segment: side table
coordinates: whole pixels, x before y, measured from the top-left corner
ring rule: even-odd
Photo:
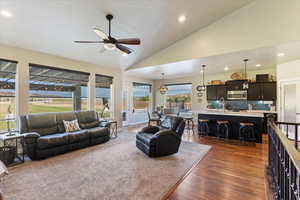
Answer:
[[[15,149],[15,158],[11,164],[9,165],[19,164],[17,163],[22,163],[25,161],[24,156],[25,158],[25,154],[23,148],[20,152],[20,150],[19,146],[24,142],[23,139],[24,136],[17,131],[11,131],[11,132],[0,135],[0,140],[2,143],[2,148],[4,149],[12,147],[16,148]],[[4,162],[8,161],[6,160],[2,161]],[[5,155],[5,152],[4,153]]]
[[[110,138],[114,139],[118,137],[117,122],[116,120],[108,120],[106,121],[101,121],[100,124],[102,127],[108,127],[110,130]]]

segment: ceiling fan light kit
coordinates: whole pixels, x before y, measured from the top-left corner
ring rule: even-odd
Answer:
[[[116,45],[114,44],[108,43],[104,43],[104,48],[107,50],[111,50],[109,51],[116,49]]]
[[[101,41],[73,41],[76,43],[103,43],[103,45],[106,50],[111,50],[109,51],[116,49],[116,48],[123,52],[123,53],[130,54],[134,51],[126,46],[124,45],[140,45],[140,43],[141,43],[139,38],[131,38],[121,39],[117,39],[111,36],[111,22],[113,18],[113,15],[109,14],[105,16],[109,23],[109,33],[108,35],[103,31],[102,30],[97,28],[93,28],[94,32],[103,40]]]

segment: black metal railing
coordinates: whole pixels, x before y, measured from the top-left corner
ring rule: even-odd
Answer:
[[[274,194],[276,200],[299,200],[300,198],[299,192],[300,180],[300,154],[298,150],[298,128],[300,124],[296,123],[279,122],[275,122],[271,120],[268,122],[269,144],[269,156],[268,167],[272,178]]]

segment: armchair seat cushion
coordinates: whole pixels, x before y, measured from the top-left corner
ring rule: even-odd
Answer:
[[[145,127],[139,132],[144,133],[148,133],[151,134],[149,133],[153,134],[158,133],[156,132],[160,131],[160,128],[156,126],[148,126],[146,127]]]
[[[152,141],[153,144],[153,140],[151,140],[151,139],[153,135],[154,134],[144,133],[139,133],[136,135],[136,139],[140,141],[145,144],[150,145],[151,141]]]
[[[87,129],[88,133],[89,133],[91,138],[105,137],[109,136],[109,129],[105,127],[97,127],[93,128]]]
[[[37,144],[39,149],[44,149],[68,144],[68,134],[64,133],[62,134],[55,134],[44,136],[39,137],[37,140]]]
[[[89,135],[87,130],[80,130],[78,131],[66,133],[68,135],[69,143],[73,143],[78,142],[85,140],[88,140],[89,139]]]

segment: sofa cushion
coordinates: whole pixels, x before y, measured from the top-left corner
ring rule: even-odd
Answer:
[[[38,147],[40,149],[52,148],[52,147],[64,145],[68,144],[68,134],[64,133],[63,134],[59,133],[61,134],[54,134],[45,136],[41,136],[37,141]]]
[[[58,113],[56,114],[56,118],[58,129],[59,132],[61,133],[65,132],[65,128],[64,125],[63,120],[68,121],[72,121],[76,119],[77,119],[76,116],[75,112],[61,112],[63,113]]]
[[[56,119],[56,114],[54,113],[45,113],[41,114],[34,114],[28,115],[26,116],[27,120],[27,125],[29,133],[30,132],[36,132],[42,136],[48,135],[50,134],[54,134],[58,132],[58,129]]]
[[[95,138],[109,136],[109,129],[105,127],[96,127],[94,128],[86,129],[89,133],[91,138]]]
[[[100,123],[98,119],[97,113],[94,111],[78,111],[80,112],[76,112],[76,114],[79,124],[82,129],[86,129],[98,127]]]
[[[72,132],[67,133],[69,138],[69,143],[73,143],[78,142],[89,139],[89,134],[87,130],[82,130],[78,131]]]

